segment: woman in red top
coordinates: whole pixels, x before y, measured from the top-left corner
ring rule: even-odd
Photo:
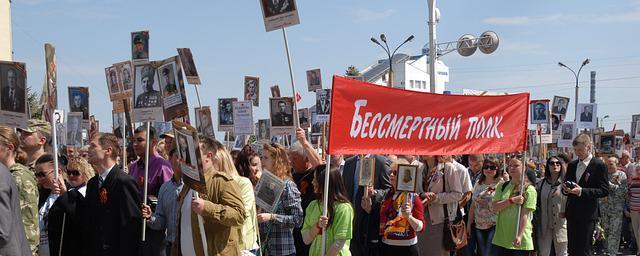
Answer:
[[[391,166],[390,181],[392,186],[387,192],[384,200],[380,209],[380,232],[382,240],[382,255],[420,255],[418,245],[417,232],[422,232],[426,224],[423,215],[423,205],[417,193],[401,192],[396,191],[398,166],[400,164],[410,164],[404,159],[397,159]]]

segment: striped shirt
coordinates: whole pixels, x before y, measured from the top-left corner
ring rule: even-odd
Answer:
[[[640,212],[640,177],[634,177],[630,179],[629,178],[628,183],[629,206],[629,207],[631,211]]]
[[[148,223],[149,227],[156,230],[167,230],[165,240],[169,242],[175,242],[177,223],[177,218],[179,207],[178,196],[182,189],[184,183],[181,180],[177,182],[173,178],[162,185],[159,190],[158,204],[154,213]]]

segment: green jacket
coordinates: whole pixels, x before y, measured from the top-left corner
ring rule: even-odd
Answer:
[[[22,219],[25,229],[25,233],[33,255],[38,255],[37,251],[40,237],[39,233],[38,210],[38,188],[36,179],[33,171],[30,170],[27,166],[17,163],[9,168],[11,173],[15,180],[18,189],[20,193],[19,195]]]

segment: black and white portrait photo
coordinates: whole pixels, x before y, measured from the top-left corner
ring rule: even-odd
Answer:
[[[310,116],[308,107],[303,109],[298,109],[298,113],[299,123],[301,128],[306,129],[310,127]]]
[[[274,210],[283,191],[286,184],[276,176],[268,171],[263,171],[261,177],[256,186],[256,205],[265,211],[270,212]]]
[[[558,96],[554,96],[552,106],[552,113],[554,114],[558,114],[563,116],[566,115],[567,110],[569,102],[569,98],[565,97]]]
[[[131,62],[128,61],[117,64],[118,69],[121,80],[122,88],[124,92],[130,91],[133,87],[133,75],[132,71]]]
[[[280,90],[278,85],[275,85],[270,87],[271,94],[273,98],[277,98],[281,97]]]
[[[640,114],[634,114],[636,115],[632,115],[631,121],[631,137],[637,140],[640,140]]]
[[[309,92],[313,92],[317,90],[322,89],[321,73],[320,69],[312,69],[314,70],[310,70],[306,71],[308,90]]]
[[[328,115],[330,114],[331,106],[331,89],[321,89],[316,91],[316,113],[319,115]]]
[[[155,75],[156,70],[149,64],[135,66],[135,75],[134,98],[135,99],[134,106],[136,108],[143,108],[162,107],[162,99],[160,91],[159,84],[155,80],[156,76]]]
[[[266,6],[265,11],[265,16],[268,18],[288,12],[294,11],[296,8],[294,1],[290,0],[262,0],[264,6]]]
[[[211,137],[215,137],[215,134],[212,121],[210,108],[208,106],[204,106],[201,108],[196,108],[196,126],[199,133],[203,135]]]
[[[107,82],[110,94],[112,99],[113,99],[115,95],[119,94],[121,92],[120,85],[118,77],[117,70],[115,66],[111,66],[107,68],[106,67],[105,71],[107,79]]]
[[[82,145],[82,114],[79,112],[70,112],[67,116],[67,123],[66,128],[67,132],[66,135],[66,139],[67,145],[80,146]]]
[[[244,100],[247,101],[251,101],[253,105],[253,106],[258,107],[259,105],[259,79],[260,78],[256,77],[245,76],[244,79]]]
[[[88,101],[89,96],[87,87],[68,87],[69,102],[70,108],[70,112],[82,112],[83,114],[82,116],[83,120],[89,120],[89,99]]]
[[[365,157],[367,158],[362,158],[360,159],[359,172],[359,178],[358,185],[361,186],[373,186],[374,181],[372,177],[375,177],[374,171],[375,173],[375,159],[370,157]]]
[[[137,32],[132,32],[131,35],[132,60],[136,61],[137,60],[149,60],[149,31],[139,31]]]
[[[270,133],[270,120],[268,119],[260,119],[262,120],[258,120],[258,134],[257,139],[260,140],[268,140],[271,138]]]
[[[611,154],[615,153],[616,146],[615,148],[615,146],[616,136],[612,134],[613,135],[600,135],[600,148],[599,153],[606,154]]]
[[[123,113],[117,113],[114,111],[112,112],[113,126],[113,132],[116,137],[121,138],[122,138],[123,134],[123,132],[126,132],[125,136],[130,137],[133,135],[131,131],[131,127],[128,123],[125,129],[125,124],[126,122],[125,117]],[[126,130],[129,129],[128,131]]]
[[[417,177],[418,165],[401,165],[403,164],[399,165],[398,164],[396,176],[397,181],[396,191],[416,192]]]
[[[548,123],[548,102],[538,101],[537,102],[533,102],[531,105],[531,123],[534,124],[543,124]]]
[[[26,73],[24,65],[20,63],[2,63],[0,66],[0,85],[2,96],[0,100],[1,102],[1,110],[20,113],[26,113],[26,84],[25,86],[26,78]]]
[[[159,68],[160,81],[160,85],[163,90],[164,97],[169,97],[180,93],[177,85],[175,70],[174,67],[174,63],[170,63]]]
[[[191,160],[192,158],[191,154],[190,153],[190,145],[189,145],[187,136],[181,133],[175,135],[177,135],[177,141],[180,159],[182,159],[186,165],[190,166],[194,166]]]
[[[219,123],[219,127],[230,126],[232,131],[234,122],[233,115],[233,102],[237,102],[237,98],[222,98],[218,99],[218,111]],[[219,128],[220,131],[223,131],[223,129]]]
[[[557,114],[552,114],[551,117],[552,130],[554,131],[558,131],[559,127],[560,127],[561,119],[562,118],[561,115]]]
[[[579,123],[578,128],[582,129],[586,128],[587,129],[595,129],[596,127],[597,105],[594,103],[582,103],[578,104],[578,109]]]
[[[187,82],[190,84],[200,84],[200,82],[198,74],[193,57],[192,53],[190,49],[191,48],[178,48],[177,50],[180,58],[180,62],[184,71],[185,75],[187,78]]]
[[[282,98],[271,98],[270,103],[271,123],[272,127],[281,127],[292,126],[294,125],[293,118],[293,113],[292,98],[284,97]]]
[[[574,124],[572,123],[563,123],[561,126],[561,139],[564,140],[572,140],[574,136],[573,137],[574,129]]]
[[[293,0],[260,0],[265,25],[265,29],[267,32],[286,27],[294,25],[301,23],[300,22],[295,1]]]

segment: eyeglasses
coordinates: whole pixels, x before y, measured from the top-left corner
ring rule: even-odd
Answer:
[[[76,170],[67,170],[66,172],[68,176],[79,176],[81,175],[80,171]]]
[[[550,167],[551,166],[556,165],[560,166],[562,164],[558,161],[553,161],[549,162]]]
[[[498,168],[497,166],[487,165],[486,165],[482,167],[482,169],[497,170]]]
[[[54,171],[52,169],[51,171],[41,172],[37,172],[36,171],[35,176],[41,178],[45,177],[51,173],[52,172]]]

